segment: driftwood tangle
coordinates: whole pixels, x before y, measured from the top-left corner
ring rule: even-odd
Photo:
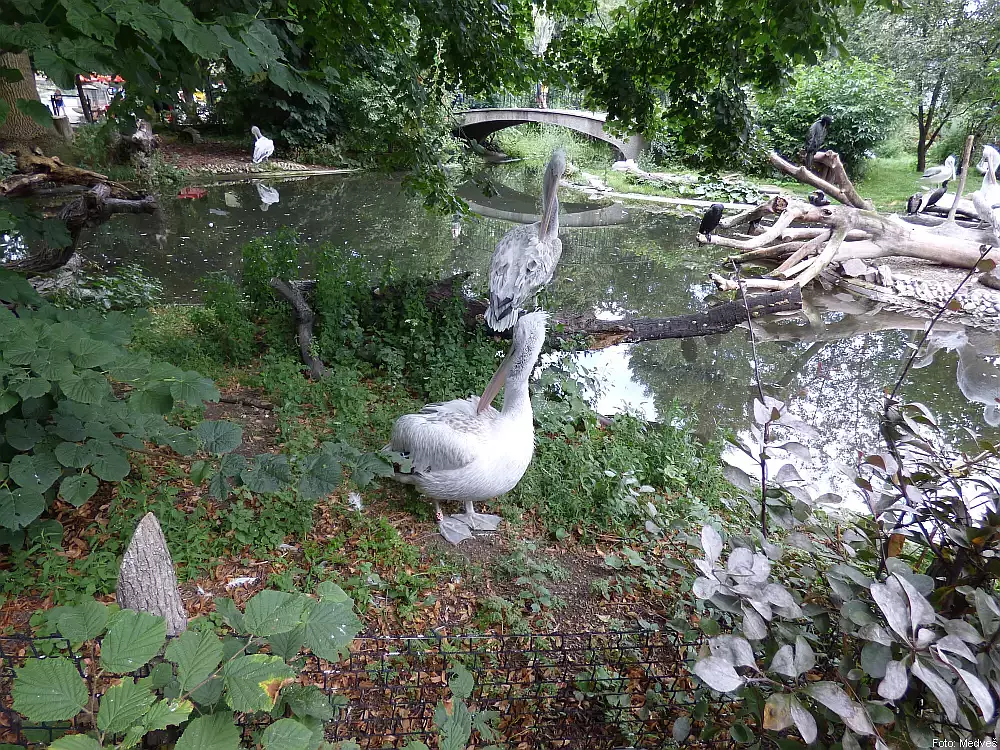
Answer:
[[[165,617],[168,636],[177,635],[187,629],[187,616],[180,597],[173,563],[157,518],[151,511],[145,515],[138,524],[122,560],[118,578],[116,600],[121,607]]]

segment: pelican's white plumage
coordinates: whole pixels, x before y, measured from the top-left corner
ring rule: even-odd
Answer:
[[[919,182],[936,185],[954,179],[956,174],[956,160],[954,155],[949,155],[943,165],[935,166],[927,169],[919,179]]]
[[[989,167],[990,161],[992,158],[994,161],[994,177],[997,177],[996,170],[996,165],[1000,163],[1000,153],[997,149],[990,145],[983,146],[983,157],[977,165],[978,171],[984,175]]]
[[[419,491],[433,500],[443,536],[455,543],[471,536],[472,528],[496,529],[500,517],[476,513],[471,504],[496,497],[513,489],[523,476],[532,459],[534,447],[534,426],[528,388],[528,382],[545,338],[546,313],[539,311],[521,317],[517,322],[510,351],[481,398],[474,397],[427,405],[417,413],[401,416],[395,423],[388,449],[402,454],[412,462],[412,472],[395,474],[399,481],[415,485]],[[460,501],[465,503],[465,514],[445,518],[438,507],[438,501]],[[499,411],[488,405],[506,380],[504,406]]]
[[[525,304],[551,279],[562,252],[562,244],[558,236],[558,183],[566,168],[566,154],[559,148],[552,155],[544,175],[542,197],[542,214],[539,222],[516,227],[507,232],[497,244],[491,259],[489,304],[485,314],[486,323],[495,331],[507,330],[513,326]]]
[[[256,126],[252,126],[251,131],[255,138],[255,142],[253,156],[253,163],[259,163],[270,157],[274,152],[274,142],[270,139],[262,135],[261,130]]]
[[[996,239],[1000,242],[1000,184],[998,184],[997,173],[1000,168],[1000,152],[988,145],[984,150],[983,160],[980,164],[985,163],[983,182],[980,188],[969,196],[980,219],[988,224],[992,230]]]

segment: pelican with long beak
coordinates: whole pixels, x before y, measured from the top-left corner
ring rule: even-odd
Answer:
[[[473,530],[496,531],[502,519],[495,515],[476,513],[473,504],[494,498],[513,489],[522,478],[533,457],[534,429],[528,383],[545,338],[547,313],[538,311],[520,317],[516,322],[511,348],[481,396],[427,405],[417,413],[401,416],[395,423],[387,450],[400,453],[412,463],[412,472],[395,472],[397,481],[413,485],[433,502],[441,534],[454,545],[473,536]],[[440,509],[440,501],[464,503],[465,513],[446,517]],[[505,391],[503,406],[499,411],[490,405],[502,387]]]
[[[954,155],[949,155],[946,159],[943,165],[935,166],[928,169],[919,177],[919,182],[925,185],[937,185],[954,179],[956,175],[956,159]],[[928,188],[924,187],[925,191]]]

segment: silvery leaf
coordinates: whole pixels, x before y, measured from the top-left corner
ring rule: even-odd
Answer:
[[[946,651],[957,655],[973,663],[977,662],[975,656],[964,642],[958,637],[954,635],[946,635],[936,642],[936,648],[942,651]]]
[[[702,547],[705,553],[708,562],[714,564],[718,559],[721,554],[722,548],[722,539],[718,532],[711,526],[705,525],[702,530],[701,537]]]
[[[801,532],[793,532],[787,536],[787,542],[788,546],[807,552],[811,553],[815,551],[813,544],[809,537],[805,534]]]
[[[906,666],[902,661],[891,661],[886,665],[885,672],[885,676],[879,684],[878,689],[878,695],[887,700],[894,701],[899,700],[906,692],[908,685],[908,678]]]
[[[779,731],[786,729],[792,725],[793,721],[790,708],[791,696],[783,693],[773,693],[768,699],[764,708],[764,718],[763,725],[766,730]]]
[[[769,671],[776,672],[794,678],[798,676],[794,666],[794,651],[791,645],[785,644],[775,654],[769,667]]]
[[[790,441],[776,446],[774,447],[786,451],[807,461],[811,459],[811,454],[809,448],[804,444],[794,441]]]
[[[925,665],[923,659],[918,657],[911,668],[914,675],[924,683],[933,693],[950,721],[955,722],[958,714],[958,701],[953,689],[932,667]]]
[[[791,595],[782,585],[775,583],[771,583],[764,586],[761,594],[766,601],[774,605],[782,607],[790,607],[795,605],[795,601]]]
[[[780,486],[793,482],[801,483],[803,481],[795,467],[791,464],[784,464],[778,471],[774,478],[774,482]]]
[[[792,620],[796,620],[803,617],[803,611],[797,604],[793,604],[789,607],[772,606],[772,608],[776,614],[785,619]]]
[[[817,736],[817,727],[815,719],[809,711],[793,696],[790,700],[790,710],[793,721],[796,727],[803,739],[808,745],[814,742]]]
[[[892,658],[891,648],[874,642],[869,642],[864,645],[861,652],[860,659],[862,669],[870,676],[877,679],[884,676],[886,667]]]
[[[710,687],[719,692],[731,692],[743,685],[744,680],[736,672],[732,665],[724,659],[718,657],[710,656],[697,661],[694,668],[695,674],[699,677]]]
[[[956,619],[944,620],[944,629],[950,634],[959,638],[966,643],[979,644],[984,640],[974,626],[964,620]]]
[[[745,638],[735,635],[725,635],[709,639],[710,654],[724,659],[736,666],[747,666],[757,668],[751,644]]]
[[[714,566],[706,560],[700,559],[696,559],[693,564],[707,577],[712,579],[716,578]]]
[[[923,595],[919,593],[912,583],[903,576],[894,573],[894,578],[899,582],[909,601],[911,626],[915,632],[920,625],[931,624],[935,623],[935,612],[933,607]]]
[[[846,581],[850,581],[867,589],[872,584],[872,579],[852,565],[846,564],[838,564],[832,567],[830,571],[831,575]]]
[[[921,628],[916,632],[915,647],[919,650],[926,649],[937,640],[938,636],[935,632],[927,628]]]
[[[801,635],[796,637],[795,644],[794,665],[797,675],[807,672],[815,666],[816,661],[814,652],[807,640]]]
[[[994,597],[977,588],[974,595],[976,609],[978,618],[982,627],[982,632],[987,635],[991,635],[997,630],[997,619],[1000,618],[1000,610]]]
[[[743,609],[744,615],[742,623],[742,630],[745,637],[749,640],[761,640],[767,636],[767,628],[764,619],[755,611],[744,604]]]
[[[765,394],[764,399],[764,403],[768,408],[773,410],[776,409],[782,413],[785,407],[785,403],[775,398]]]
[[[772,608],[767,602],[763,602],[755,599],[749,599],[748,602],[765,620],[770,621],[773,616]]]
[[[692,591],[698,599],[708,599],[715,595],[721,585],[717,581],[702,577],[695,578],[692,588]]]
[[[909,640],[909,616],[907,604],[903,598],[892,590],[887,584],[873,583],[870,588],[872,597],[885,616],[891,628],[904,639]]]
[[[782,555],[782,550],[780,546],[766,541],[762,544],[766,555],[770,560],[776,561],[780,559]]]
[[[650,534],[654,536],[658,536],[661,531],[660,527],[658,526],[650,520],[647,519],[644,526],[646,531]]]
[[[930,576],[914,573],[904,561],[896,557],[889,557],[886,562],[887,570],[904,578],[916,588],[922,595],[927,596],[932,593],[935,586],[934,580]]]
[[[953,667],[968,689],[970,693],[978,705],[983,718],[984,722],[989,722],[993,717],[995,708],[993,699],[989,689],[978,676],[957,667]]]
[[[752,572],[750,581],[754,583],[764,583],[770,575],[771,566],[770,562],[766,556],[755,552],[751,568]]]
[[[880,625],[876,624],[870,624],[862,627],[859,632],[860,637],[868,641],[879,643],[886,646],[891,646],[893,642],[891,637],[887,631]]]
[[[782,416],[780,423],[784,426],[795,431],[800,435],[811,440],[819,440],[820,434],[816,428],[801,420],[792,416],[786,412]]]
[[[861,750],[861,746],[855,736],[848,730],[846,730],[842,739],[842,744],[843,750]]]
[[[732,550],[727,563],[727,572],[731,575],[743,575],[750,576],[753,563],[753,553],[748,549],[744,547],[738,547]]]
[[[760,400],[755,398],[753,402],[753,413],[755,422],[759,425],[763,425],[767,423],[771,420],[771,410],[764,405]]]
[[[849,697],[840,686],[833,682],[824,681],[811,684],[806,688],[806,692],[818,702],[838,715],[854,732],[864,735],[874,734],[874,730],[863,709]]]

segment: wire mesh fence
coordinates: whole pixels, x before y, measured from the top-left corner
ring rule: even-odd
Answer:
[[[337,665],[308,657],[301,674],[303,680],[320,686],[339,706],[335,717],[325,728],[329,741],[353,740],[364,750],[405,747],[417,741],[436,748],[435,710],[453,697],[448,686],[448,670],[459,663],[472,673],[475,685],[466,705],[484,719],[472,736],[472,746],[532,750],[536,748],[570,748],[582,750],[611,750],[621,748],[660,748],[673,746],[674,723],[683,716],[693,719],[691,733],[682,744],[686,747],[728,747],[728,733],[703,738],[700,717],[710,717],[715,725],[723,727],[727,704],[711,697],[692,680],[688,671],[697,644],[684,643],[680,636],[666,631],[637,632],[395,637],[360,637],[353,642],[350,655]],[[69,648],[63,639],[0,638],[0,741],[24,747],[48,742],[67,726],[35,726],[22,723],[11,709],[9,697],[14,668],[26,661]],[[266,717],[245,716],[242,720],[249,745]],[[76,655],[79,672],[89,680],[88,661]]]

